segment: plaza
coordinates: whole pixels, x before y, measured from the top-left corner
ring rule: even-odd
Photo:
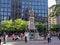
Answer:
[[[51,43],[48,43],[47,40],[41,40],[37,41],[39,40],[34,41],[32,40],[33,41],[28,41],[26,44],[25,41],[12,41],[10,37],[7,42],[6,43],[6,44],[3,44],[3,41],[2,42],[3,45],[60,45],[60,40],[56,37],[52,37]]]

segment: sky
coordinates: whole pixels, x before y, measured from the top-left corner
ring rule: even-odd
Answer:
[[[56,4],[55,0],[48,0],[48,7],[52,7],[51,6]]]

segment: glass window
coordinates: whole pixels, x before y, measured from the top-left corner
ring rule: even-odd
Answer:
[[[7,3],[7,0],[5,0],[5,3]]]
[[[7,8],[4,8],[4,11],[7,11]]]
[[[4,12],[4,15],[7,15],[7,12]]]
[[[4,2],[4,0],[0,0],[2,1],[3,4]]]
[[[7,7],[7,4],[5,4],[4,7]]]
[[[38,0],[34,0],[36,1]]]
[[[5,3],[11,3],[11,0],[5,0]]]
[[[41,14],[38,14],[39,17],[41,17]]]
[[[34,6],[31,7],[34,9]]]
[[[8,14],[9,15],[11,15],[10,11]]]
[[[25,4],[24,0],[22,3],[23,4]]]
[[[23,14],[22,12],[22,16],[23,18]]]
[[[11,8],[8,8],[8,11],[11,11]]]
[[[1,8],[1,11],[4,11],[4,8]]]
[[[28,4],[28,2],[25,3]]]
[[[31,4],[31,2],[28,3]]]
[[[32,5],[35,5],[33,1]]]
[[[38,8],[41,9],[41,7]]]
[[[39,5],[41,5],[40,1],[38,4]]]
[[[41,13],[40,9],[39,12],[40,13]]]
[[[42,13],[45,13],[44,9],[43,11],[42,9]]]
[[[5,5],[6,4],[1,4],[1,7],[4,7]]]
[[[43,3],[42,1],[42,5],[45,5],[44,1]]]
[[[45,18],[46,17],[49,15],[45,14]]]
[[[42,14],[42,17],[44,17],[44,14]]]
[[[3,12],[1,12],[1,15],[3,15]]]
[[[11,7],[11,4],[8,4],[8,7]]]
[[[45,13],[48,13],[47,9],[46,11],[45,9]]]
[[[37,5],[36,8],[37,9],[38,9]]]
[[[8,0],[8,3],[11,3],[11,0]]]
[[[8,19],[7,18],[7,16],[4,16],[4,20]]]
[[[24,8],[24,5],[22,5],[22,8]]]

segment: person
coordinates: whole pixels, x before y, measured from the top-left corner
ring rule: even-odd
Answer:
[[[15,40],[16,38],[15,34],[12,34],[12,40]]]
[[[1,42],[1,38],[0,41],[0,45],[2,45]]]
[[[20,36],[21,40],[23,40],[23,33],[21,33]]]
[[[5,37],[7,43],[8,34],[6,34],[6,39]]]
[[[4,44],[6,44],[6,33],[4,31],[3,38]]]
[[[46,34],[44,34],[44,40],[46,40]]]
[[[60,32],[58,35],[58,39],[60,40]]]
[[[29,33],[27,32],[25,32],[25,42],[26,44],[29,39]]]
[[[47,36],[48,43],[52,42],[51,41],[51,36],[50,31]]]

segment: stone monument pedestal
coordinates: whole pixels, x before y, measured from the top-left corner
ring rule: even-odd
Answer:
[[[29,30],[30,39],[35,40],[37,40],[39,37],[39,32],[36,30]]]
[[[39,35],[39,33],[34,24],[34,14],[32,8],[30,8],[30,15],[29,20],[29,24],[28,28],[29,34],[30,39],[34,39],[32,40],[38,39]]]

